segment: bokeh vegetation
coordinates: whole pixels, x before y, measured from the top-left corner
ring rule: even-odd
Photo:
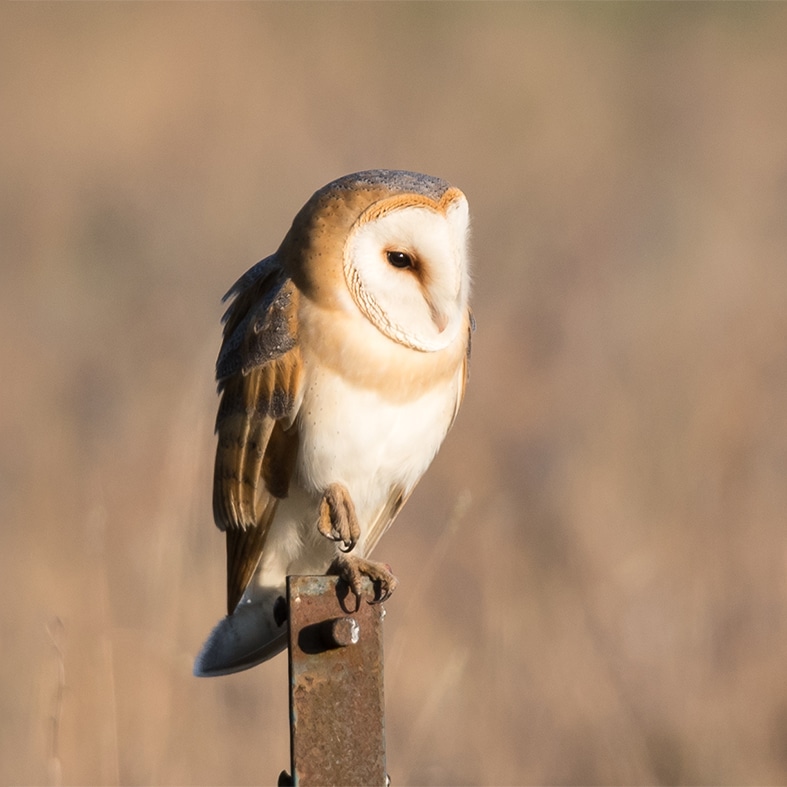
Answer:
[[[210,493],[215,398],[212,367],[219,340],[220,296],[248,265],[275,249],[298,208],[315,189],[341,174],[370,167],[410,168],[445,177],[466,191],[473,210],[476,332],[471,383],[463,412],[436,463],[377,552],[402,581],[385,620],[388,757],[393,784],[755,784],[787,781],[787,13],[783,4],[310,4],[6,4],[0,10],[0,254],[0,323],[4,380],[0,390],[0,648],[0,782],[20,784],[270,784],[288,763],[286,659],[232,678],[199,681],[191,676],[192,657],[223,608],[223,541],[211,522]]]

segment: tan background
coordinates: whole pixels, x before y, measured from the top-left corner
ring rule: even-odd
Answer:
[[[192,657],[222,610],[223,542],[212,524],[209,501],[215,403],[212,367],[219,340],[220,296],[243,270],[276,247],[296,211],[315,189],[343,173],[370,167],[401,167],[438,174],[466,190],[474,216],[476,340],[471,385],[464,410],[441,455],[376,555],[393,565],[401,581],[385,622],[388,753],[393,784],[747,784],[787,782],[787,6],[781,4],[5,4],[0,8],[0,196],[2,383],[0,387],[0,783],[194,785],[272,783],[288,762],[285,658],[227,680],[192,679]]]

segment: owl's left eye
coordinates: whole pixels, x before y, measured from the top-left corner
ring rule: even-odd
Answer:
[[[393,266],[400,269],[409,268],[413,268],[413,259],[409,254],[399,251],[388,251],[386,254],[387,261]]]

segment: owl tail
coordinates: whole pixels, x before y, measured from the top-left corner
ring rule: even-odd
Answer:
[[[209,677],[225,675],[245,670],[273,657],[286,648],[288,631],[283,589],[269,592],[254,602],[241,602],[233,613],[221,620],[208,637],[195,661],[193,673],[198,677]]]

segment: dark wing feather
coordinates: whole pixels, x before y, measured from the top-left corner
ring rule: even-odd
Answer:
[[[241,277],[225,297],[233,300],[224,317],[224,337],[217,364],[217,378],[221,397],[216,424],[218,439],[214,476],[213,508],[216,525],[227,533],[227,590],[228,614],[233,612],[253,575],[263,550],[266,537],[279,499],[286,497],[298,450],[298,432],[292,427],[301,380],[301,358],[297,342],[297,292],[291,280],[284,277],[272,256],[259,263]]]

